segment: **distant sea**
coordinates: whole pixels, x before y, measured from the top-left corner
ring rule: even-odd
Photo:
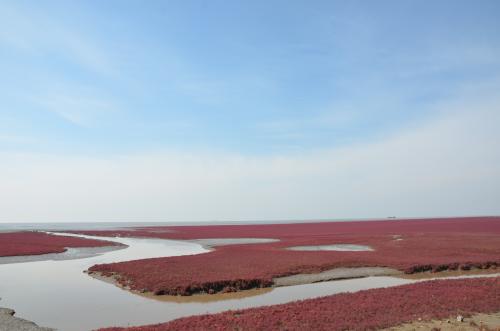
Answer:
[[[77,230],[113,230],[131,227],[150,226],[174,225],[174,223],[167,223],[159,222],[155,223],[135,222],[67,222],[65,223],[0,223],[0,232],[13,231],[24,231],[37,230],[54,231]]]
[[[289,223],[320,222],[332,222],[361,221],[380,220],[380,218],[376,219],[350,219],[306,220],[281,220],[247,221],[219,221],[187,222],[67,222],[61,223],[57,222],[51,223],[0,223],[0,232],[15,231],[28,231],[33,230],[56,231],[79,230],[113,230],[134,227],[161,226],[184,226],[188,225],[192,226],[201,225],[225,225],[248,224],[266,224]]]
[[[0,232],[15,231],[46,230],[47,231],[82,230],[113,230],[134,227],[161,226],[187,226],[216,225],[261,224],[279,224],[296,223],[329,222],[373,221],[382,220],[394,220],[398,219],[403,220],[434,218],[456,218],[452,216],[420,217],[396,217],[392,216],[385,218],[359,218],[355,219],[351,218],[337,219],[320,219],[298,220],[273,220],[251,221],[223,221],[215,220],[199,222],[76,222],[32,223],[0,223]],[[470,216],[458,216],[458,218],[465,217],[472,217]],[[481,216],[484,217],[492,217],[490,216]]]

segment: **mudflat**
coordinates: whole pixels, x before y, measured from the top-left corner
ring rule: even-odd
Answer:
[[[297,285],[325,281],[344,279],[356,278],[374,276],[389,276],[402,274],[402,272],[395,269],[383,267],[360,267],[356,268],[336,268],[318,273],[308,274],[298,274],[289,276],[274,278],[273,281],[275,286],[284,286]]]
[[[0,308],[0,330],[5,331],[55,331],[54,329],[42,327],[39,326],[34,323],[21,318],[15,317],[15,311],[11,309],[4,308]]]

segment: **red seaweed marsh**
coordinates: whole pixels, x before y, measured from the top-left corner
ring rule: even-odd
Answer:
[[[101,329],[101,331],[155,331],[222,330],[329,330],[334,331],[353,330],[357,331],[378,330],[419,319],[430,320],[460,315],[469,316],[477,312],[492,313],[500,311],[500,278],[490,279],[444,280],[426,282],[389,288],[368,290],[354,293],[347,293],[273,306],[225,312],[217,314],[182,318],[168,323],[141,327]]]
[[[478,217],[473,218],[420,219],[397,220],[196,226],[163,226],[73,231],[55,234],[36,232],[0,233],[11,254],[36,254],[44,252],[78,249],[102,245],[119,246],[119,250],[101,251],[71,260],[49,259],[0,264],[0,290],[3,306],[13,308],[18,316],[44,326],[60,330],[83,331],[109,327],[113,330],[136,326],[130,330],[303,330],[375,330],[408,322],[470,315],[480,313],[491,314],[499,311],[500,217]],[[35,238],[32,242],[38,250],[27,250],[24,238]],[[387,308],[393,313],[383,315],[378,312]],[[93,319],[86,318],[84,312],[93,314]]]
[[[87,239],[65,236],[57,236],[42,232],[22,231],[24,232],[12,232],[0,233],[0,257],[15,256],[38,255],[53,253],[62,253],[69,248],[96,247],[116,246],[116,243],[107,241]]]
[[[500,218],[460,218],[456,219],[410,220],[355,222],[333,222],[289,224],[242,225],[185,227],[143,228],[127,231],[85,232],[89,234],[112,236],[117,235],[126,236],[176,239],[227,238],[271,238],[280,240],[270,243],[221,246],[206,254],[183,257],[173,257],[143,260],[93,266],[90,271],[113,277],[122,285],[137,291],[171,295],[189,295],[197,293],[229,292],[273,285],[274,278],[304,273],[311,274],[337,268],[376,267],[387,267],[409,274],[416,273],[496,268],[500,262]],[[334,245],[334,244],[361,245],[369,246],[372,250],[336,251],[313,250],[305,251],[290,250],[286,248],[301,246]]]

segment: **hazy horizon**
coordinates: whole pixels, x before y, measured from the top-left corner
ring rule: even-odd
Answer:
[[[187,225],[208,224],[212,225],[235,224],[282,224],[305,223],[341,222],[371,221],[420,220],[445,219],[487,218],[495,218],[500,217],[500,215],[481,215],[450,215],[428,216],[415,217],[411,216],[388,216],[357,218],[332,218],[314,219],[310,218],[302,219],[254,219],[226,220],[216,220],[212,219],[193,221],[171,220],[155,220],[151,221],[145,220],[131,221],[113,220],[109,221],[103,220],[87,221],[83,220],[55,221],[39,221],[35,222],[29,221],[5,222],[0,222],[0,227],[3,225],[19,225],[58,224],[71,224],[75,225],[82,224],[135,224],[143,226],[157,224],[167,224],[172,226],[183,225]]]

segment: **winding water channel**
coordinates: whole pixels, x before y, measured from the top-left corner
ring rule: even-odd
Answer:
[[[81,236],[87,238],[93,238],[119,242],[128,246],[124,249],[105,252],[100,255],[69,260],[34,261],[18,263],[0,264],[0,306],[14,309],[17,316],[34,322],[41,326],[51,327],[63,331],[86,331],[108,326],[125,326],[140,325],[163,322],[184,316],[281,303],[343,292],[405,284],[414,281],[390,277],[371,277],[274,288],[270,291],[254,296],[210,302],[172,302],[155,300],[134,294],[102,281],[92,278],[83,271],[96,264],[166,256],[175,256],[206,253],[207,249],[197,243],[190,242],[158,239],[112,238]]]

